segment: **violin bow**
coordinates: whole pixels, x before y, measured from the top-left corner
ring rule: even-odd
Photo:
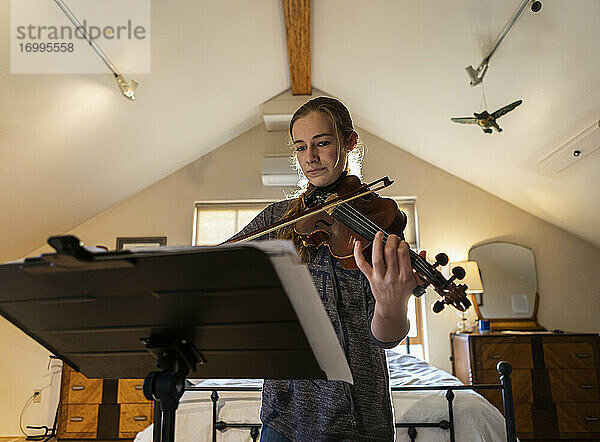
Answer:
[[[225,242],[221,244],[232,242],[247,242],[269,233],[287,226],[300,220],[321,212],[328,211],[342,204],[383,189],[392,185],[394,181],[389,179],[387,176],[362,186],[358,191],[359,193],[355,195],[347,196],[348,194],[338,196],[332,200],[323,204],[309,209],[298,215],[286,218],[266,227],[231,240]]]

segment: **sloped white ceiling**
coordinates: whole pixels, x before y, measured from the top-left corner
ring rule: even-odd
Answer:
[[[313,84],[347,102],[358,126],[540,217],[600,246],[600,158],[599,154],[557,176],[544,176],[537,161],[600,118],[600,57],[596,47],[600,37],[600,2],[593,0],[544,0],[541,13],[526,12],[493,58],[484,85],[490,112],[520,98],[524,103],[499,121],[505,132],[485,135],[478,128],[450,123],[450,116],[467,116],[480,109],[481,88],[470,88],[463,67],[478,64],[520,1],[468,0],[415,2],[406,0],[316,0],[312,1]],[[281,0],[255,0],[152,2],[152,74],[131,76],[140,82],[137,101],[131,103],[120,97],[111,75],[10,75],[9,0],[0,1],[0,35],[4,43],[0,48],[0,252],[7,250],[16,257],[36,248],[49,233],[64,232],[212,150],[260,122],[260,104],[290,87]]]

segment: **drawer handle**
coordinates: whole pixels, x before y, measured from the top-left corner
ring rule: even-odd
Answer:
[[[498,354],[493,354],[488,356],[488,359],[501,359],[502,357],[502,355]]]
[[[80,422],[84,420],[82,417],[71,417],[70,420],[72,422]]]
[[[143,390],[143,384],[138,384],[140,385],[135,385],[135,390]]]
[[[590,356],[590,354],[586,353],[576,353],[576,357],[581,359],[585,358],[589,358]]]
[[[80,391],[85,389],[85,386],[81,385],[74,385],[73,387],[72,385],[72,390],[76,391]]]
[[[590,384],[581,384],[579,385],[581,389],[593,389],[594,387],[594,385]]]
[[[146,421],[148,419],[147,416],[136,416],[132,419],[135,421]]]
[[[596,416],[587,416],[585,419],[585,421],[590,422],[596,422],[600,419]]]

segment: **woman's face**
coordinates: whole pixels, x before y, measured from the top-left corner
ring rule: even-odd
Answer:
[[[292,136],[297,158],[302,170],[310,183],[316,186],[325,186],[334,182],[341,174],[345,168],[348,149],[343,146],[338,162],[338,143],[332,121],[328,115],[321,112],[312,112],[296,120],[292,129]]]

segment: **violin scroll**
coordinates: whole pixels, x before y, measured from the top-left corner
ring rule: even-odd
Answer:
[[[453,268],[451,277],[447,280],[435,267],[447,265],[448,261],[448,256],[442,253],[436,255],[436,264],[430,264],[419,255],[411,253],[412,264],[417,274],[425,283],[420,288],[417,293],[413,292],[417,297],[423,294],[426,287],[432,285],[434,289],[442,298],[432,305],[432,310],[435,314],[441,312],[447,304],[451,305],[460,311],[465,311],[471,306],[471,302],[467,299],[466,292],[467,286],[464,284],[455,284],[454,280],[462,280],[466,275],[465,270],[459,266]],[[419,258],[422,262],[418,262]]]

